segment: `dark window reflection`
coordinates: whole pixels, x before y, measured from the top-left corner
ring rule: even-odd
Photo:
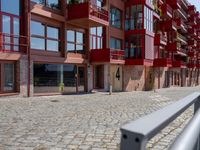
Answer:
[[[58,64],[34,64],[34,91],[35,93],[52,92],[59,92],[59,85],[62,83],[64,83],[64,92],[67,93],[76,93],[77,91],[77,87],[79,92],[84,92],[84,81],[85,83],[84,74],[84,67],[79,67],[77,71],[77,65],[69,64],[64,65]]]

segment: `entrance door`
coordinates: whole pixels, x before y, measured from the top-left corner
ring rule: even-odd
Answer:
[[[15,90],[15,67],[14,63],[0,63],[0,93],[9,92],[14,92]]]
[[[94,68],[94,88],[97,89],[103,89],[104,87],[104,65],[96,65]]]
[[[85,85],[85,68],[83,67],[78,67],[78,78],[77,82],[78,80],[77,86],[78,84],[78,92],[85,92],[85,87],[84,89]]]
[[[111,76],[111,81],[113,88],[112,86],[113,90],[114,91],[122,91],[122,66],[120,65],[112,65],[110,66]]]
[[[170,85],[170,72],[169,71],[165,71],[165,87],[169,87]]]

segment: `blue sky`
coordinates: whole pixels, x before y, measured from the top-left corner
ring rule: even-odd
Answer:
[[[198,11],[200,12],[200,0],[188,0],[188,2],[189,2],[194,5],[195,5]]]

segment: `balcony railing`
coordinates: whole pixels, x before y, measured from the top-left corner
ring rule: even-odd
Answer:
[[[111,59],[120,60],[124,60],[125,56],[125,54],[124,50],[118,50],[110,49],[110,57]]]
[[[102,19],[106,21],[109,21],[109,16],[108,11],[107,11],[102,8],[95,5],[90,4],[90,15],[97,17],[100,19]]]
[[[180,11],[185,19],[187,19],[187,15],[188,16],[186,12],[181,8],[179,8]]]
[[[165,15],[169,14],[170,16],[171,17],[172,17],[172,13],[173,11],[171,7],[167,4],[163,4],[161,7],[162,12],[162,16]]]
[[[23,52],[27,51],[28,46],[27,42],[28,44],[27,40],[28,42],[28,38],[24,36],[14,35],[12,34],[0,33],[0,51],[3,52],[14,52],[25,51]]]
[[[183,42],[186,43],[187,43],[187,38],[179,33],[177,31],[177,39],[178,39]]]
[[[108,49],[92,49],[91,52],[91,61],[94,62],[109,62],[113,63],[114,62],[125,63],[125,54],[124,50],[118,50],[112,49],[106,48]]]
[[[155,45],[166,44],[167,42],[167,36],[166,36],[161,33],[157,33],[156,35],[155,33],[154,42]]]
[[[68,6],[68,11],[69,15],[68,18],[69,20],[78,19],[86,18],[91,17],[96,17],[104,21],[109,22],[109,15],[108,11],[101,7],[99,7],[95,5],[90,2],[84,2],[80,3],[76,3],[70,4]]]

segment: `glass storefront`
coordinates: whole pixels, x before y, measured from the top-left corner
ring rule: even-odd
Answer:
[[[15,71],[15,65],[14,63],[0,62],[0,93],[13,92],[14,92],[16,88],[14,87],[16,86],[15,81],[16,80],[15,77],[16,79],[15,74],[16,76]]]
[[[6,63],[5,65],[4,63],[4,91],[13,91],[14,89],[15,83],[14,85],[15,81],[14,77],[15,79],[14,74],[14,64],[10,64]]]
[[[34,64],[34,93],[45,93],[50,92],[54,93],[56,92],[60,92],[60,89],[61,85],[64,85],[64,93],[71,93],[84,92],[85,90],[85,86],[84,81],[85,83],[85,69],[86,68],[71,64]]]

